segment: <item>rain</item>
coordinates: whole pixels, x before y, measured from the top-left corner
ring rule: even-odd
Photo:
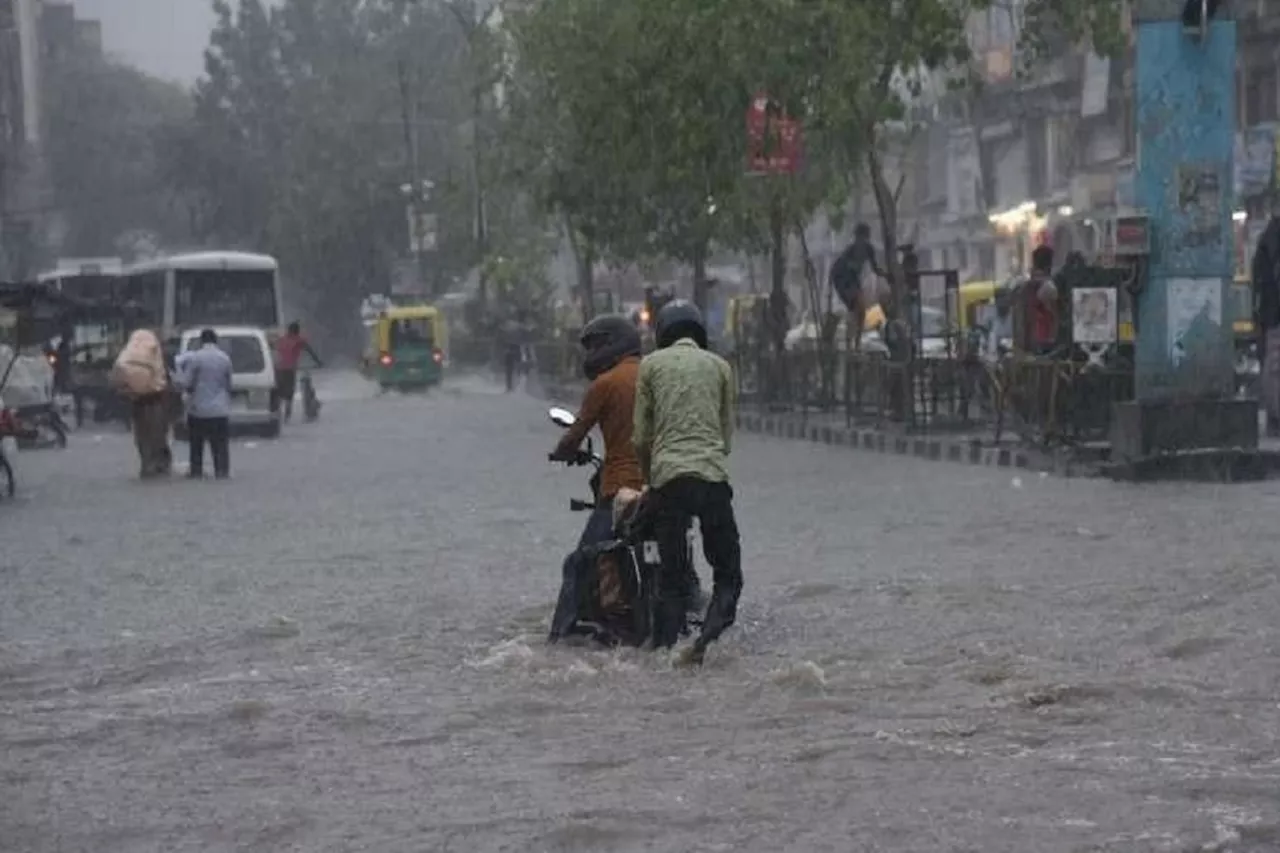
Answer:
[[[1280,94],[1269,4],[1036,0],[0,0],[0,851],[19,853],[226,851],[885,851],[889,853],[1258,853],[1280,849],[1280,594],[1272,517],[1280,459]]]

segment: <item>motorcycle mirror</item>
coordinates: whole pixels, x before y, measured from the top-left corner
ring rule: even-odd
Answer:
[[[566,409],[558,407],[552,407],[548,412],[548,416],[552,422],[563,428],[569,428],[576,422],[576,418],[574,414]]]

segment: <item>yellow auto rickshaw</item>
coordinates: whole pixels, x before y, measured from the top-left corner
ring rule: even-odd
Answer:
[[[964,332],[976,325],[980,325],[982,315],[986,313],[985,306],[994,304],[1001,287],[996,281],[977,281],[959,286],[958,304],[956,312],[960,331]]]
[[[392,307],[382,311],[368,328],[370,337],[364,358],[366,371],[384,389],[424,389],[442,382],[447,349],[447,325],[442,312],[430,305]]]

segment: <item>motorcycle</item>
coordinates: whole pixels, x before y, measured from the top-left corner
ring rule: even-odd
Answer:
[[[651,636],[657,576],[662,564],[657,541],[653,538],[652,519],[642,495],[614,509],[614,538],[582,548],[569,558],[552,626],[553,638],[563,629],[563,635],[586,636],[607,646],[643,646]],[[578,512],[594,511],[600,502],[600,488],[603,459],[595,453],[589,436],[585,448],[568,464],[591,467],[590,500],[570,499],[570,511]],[[700,610],[705,603],[694,567],[691,535],[684,556],[689,611],[685,627],[686,632],[701,625]],[[554,424],[567,429],[576,422],[574,414],[556,406],[547,413]]]
[[[16,478],[6,452],[6,444],[15,439],[17,430],[12,411],[0,407],[0,498],[13,498],[16,492]]]
[[[18,407],[12,412],[16,422],[15,437],[20,447],[29,448],[52,444],[63,450],[67,447],[69,429],[57,404],[52,402]]]
[[[322,405],[315,391],[313,380],[309,370],[304,370],[299,379],[299,385],[302,396],[304,420],[310,424],[318,419]]]

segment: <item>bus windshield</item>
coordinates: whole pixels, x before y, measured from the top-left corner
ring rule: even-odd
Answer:
[[[179,270],[174,273],[175,290],[174,321],[177,326],[214,325],[251,325],[270,329],[279,325],[279,308],[276,297],[275,272],[268,270]]]
[[[110,302],[117,298],[116,291],[117,276],[96,274],[77,274],[63,277],[58,280],[58,286],[61,293],[76,300],[87,301],[99,301]]]

